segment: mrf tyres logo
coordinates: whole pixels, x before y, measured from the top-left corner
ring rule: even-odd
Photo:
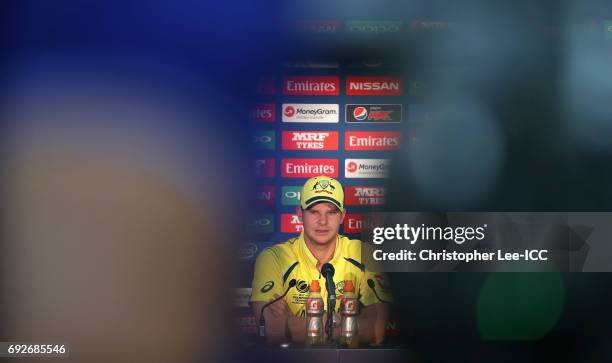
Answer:
[[[400,123],[402,120],[402,104],[347,104],[345,107],[345,119],[347,123]]]
[[[283,95],[306,95],[329,96],[339,96],[339,76],[289,76],[283,78]]]
[[[281,214],[281,233],[301,233],[303,230],[303,225],[299,218],[300,217],[296,214],[283,213],[285,214]]]
[[[385,201],[385,196],[386,190],[382,187],[358,186],[347,186],[345,192],[345,205],[384,205]]]
[[[400,147],[402,140],[402,136],[401,132],[389,131],[347,131],[345,134],[345,149],[353,151],[370,150],[395,150]]]
[[[346,94],[350,96],[362,96],[366,95],[377,96],[399,96],[403,95],[403,81],[398,77],[388,77],[348,76],[346,82]]]
[[[271,123],[275,122],[276,118],[275,103],[261,103],[256,105],[251,112],[251,118],[256,121],[260,122]]]
[[[387,178],[389,174],[390,163],[390,159],[345,159],[345,178]]]
[[[282,105],[282,122],[289,123],[339,123],[339,104],[290,104],[286,103]]]
[[[283,131],[282,136],[282,149],[287,150],[338,150],[338,131]]]

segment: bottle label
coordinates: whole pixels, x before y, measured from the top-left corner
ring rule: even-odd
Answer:
[[[321,298],[309,298],[306,303],[307,309],[307,313],[311,315],[314,315],[321,314],[323,310],[323,302]]]
[[[348,315],[356,315],[357,313],[357,307],[358,305],[356,299],[352,298],[343,298],[342,301],[342,313]]]

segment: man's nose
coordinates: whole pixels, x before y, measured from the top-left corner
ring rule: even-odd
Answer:
[[[322,214],[321,218],[319,219],[319,223],[323,225],[326,225],[328,221],[328,217],[327,214]]]

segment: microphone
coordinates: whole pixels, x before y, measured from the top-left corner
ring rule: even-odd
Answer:
[[[334,311],[335,311],[336,296],[335,291],[335,286],[333,278],[335,271],[334,267],[329,263],[324,263],[321,268],[321,274],[325,277],[326,281],[325,285],[328,293],[328,311],[326,331],[327,331],[328,340],[331,339],[333,329],[332,328]]]
[[[295,279],[291,279],[288,287],[282,295],[267,303],[263,305],[260,311],[259,328],[259,335],[260,337],[264,337],[266,336],[265,327],[265,318],[263,313],[266,308],[271,305],[282,299],[286,296],[290,289],[294,287],[297,283]]]
[[[391,302],[381,299],[378,294],[375,287],[375,283],[373,279],[368,279],[367,282],[368,286],[371,288],[375,295],[378,300],[382,303],[391,304]]]

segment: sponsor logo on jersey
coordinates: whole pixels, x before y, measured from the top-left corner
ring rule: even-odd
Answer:
[[[402,104],[347,104],[345,107],[345,119],[347,123],[400,123],[402,120]]]
[[[283,186],[281,192],[282,196],[281,205],[296,206],[300,204],[300,198],[302,186]]]
[[[282,121],[289,123],[293,122],[316,123],[337,123],[339,120],[339,104],[282,104]]]
[[[401,132],[391,131],[347,131],[345,134],[345,149],[353,151],[362,150],[395,150],[399,148],[402,141],[402,136]]]
[[[255,173],[256,177],[261,178],[269,178],[274,177],[274,172],[275,160],[270,158],[266,159],[257,159],[254,161],[255,167]]]
[[[258,131],[253,135],[252,140],[256,148],[260,150],[275,150],[275,132],[272,130],[267,130],[265,131]]]
[[[339,76],[287,76],[283,78],[283,87],[282,91],[283,95],[307,95],[330,96],[335,96],[339,95]]]
[[[387,178],[388,176],[390,165],[390,159],[345,159],[345,178]]]
[[[252,232],[257,233],[274,233],[274,216],[271,214],[260,214],[251,219],[249,223],[249,228]]]
[[[274,282],[270,280],[271,281],[268,281],[262,286],[260,290],[262,293],[266,293],[270,291],[274,286]]]
[[[275,103],[262,103],[255,105],[251,112],[251,118],[256,121],[268,123],[273,123],[276,119]]]
[[[338,131],[283,131],[282,136],[282,148],[285,150],[338,150]]]
[[[256,93],[260,95],[267,95],[265,96],[274,95],[276,92],[276,79],[275,77],[270,75],[265,75],[267,76],[262,76],[258,81],[256,87]]]
[[[302,221],[301,223],[297,214],[293,214],[283,213],[281,216],[281,233],[301,233],[303,230],[303,226]]]
[[[257,205],[264,206],[273,206],[275,198],[275,186],[257,186],[255,194],[255,200]]]
[[[402,27],[402,21],[346,21],[346,30],[352,33],[363,34],[380,34],[397,33],[401,31]]]
[[[282,177],[307,178],[320,175],[326,175],[334,178],[338,176],[338,159],[303,159],[282,159]]]
[[[386,190],[382,187],[358,186],[347,186],[345,189],[345,205],[383,205],[385,202],[385,194]]]
[[[309,289],[309,284],[307,281],[301,280],[297,280],[296,287],[297,290],[301,293],[307,293]]]
[[[399,96],[403,95],[403,81],[398,77],[380,77],[348,76],[346,82],[346,94],[350,96],[374,95],[395,96]]]

